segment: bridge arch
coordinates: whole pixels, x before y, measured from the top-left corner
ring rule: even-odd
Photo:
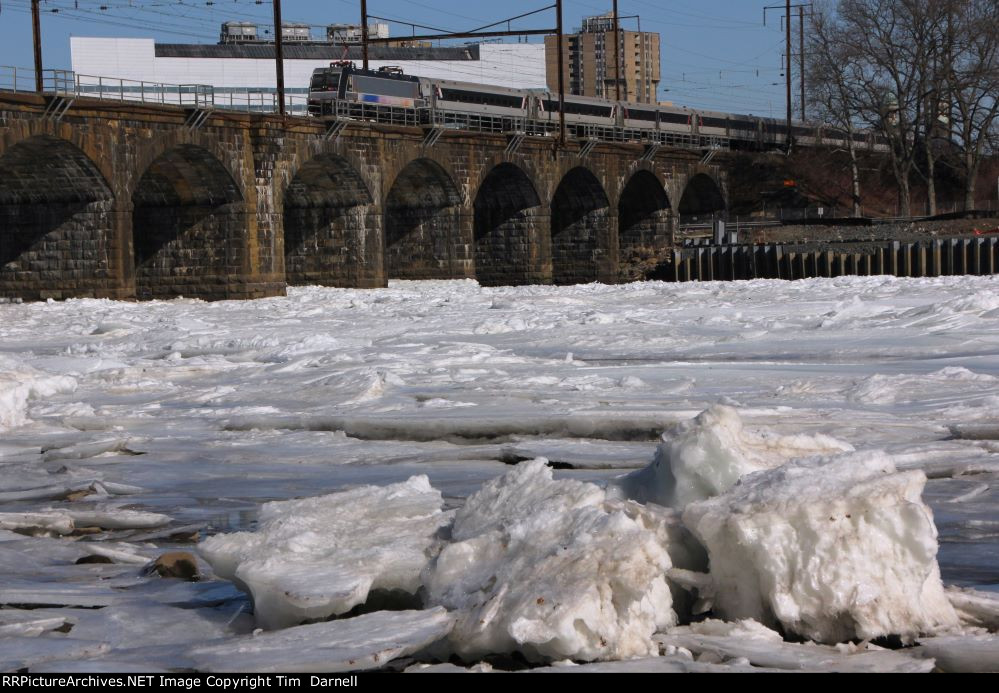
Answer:
[[[334,154],[322,153],[308,160],[298,169],[283,193],[284,252],[287,283],[291,285],[319,284],[329,286],[357,286],[363,284],[361,276],[370,262],[368,257],[377,250],[377,239],[368,238],[370,232],[379,228],[376,205],[368,186],[354,165],[345,158]]]
[[[589,169],[580,166],[570,169],[561,180],[553,196],[551,204],[551,241],[552,281],[558,285],[586,283],[599,280],[599,262],[608,255],[610,244],[611,212],[609,199],[600,181]]]
[[[0,295],[27,299],[62,298],[85,295],[110,295],[119,285],[115,279],[120,266],[115,230],[115,197],[107,181],[93,161],[78,147],[66,140],[51,134],[36,134],[16,142],[0,153]]]
[[[455,277],[456,251],[460,238],[463,197],[454,177],[439,163],[429,158],[423,157],[411,161],[400,170],[388,191],[384,207],[385,242],[384,247],[386,277],[390,279],[443,279]]]
[[[476,279],[483,285],[517,285],[539,280],[539,230],[543,233],[548,227],[548,211],[544,207],[533,182],[524,169],[512,163],[502,162],[490,169],[480,184],[474,202],[474,255]]]
[[[622,258],[641,249],[658,249],[666,246],[670,240],[670,223],[671,203],[662,182],[651,170],[639,169],[629,177],[619,197],[618,206],[618,225],[619,251]]]
[[[692,176],[687,182],[678,207],[678,213],[686,220],[708,221],[714,216],[726,210],[725,198],[721,187],[712,177],[704,173],[699,173]]]
[[[180,143],[168,148],[156,157],[142,173],[132,192],[133,255],[137,298],[141,299],[170,298],[183,295],[215,300],[230,297],[229,281],[243,273],[247,252],[248,216],[239,184],[213,153],[196,144]]]

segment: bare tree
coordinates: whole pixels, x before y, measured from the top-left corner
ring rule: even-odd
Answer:
[[[821,120],[845,133],[851,171],[853,217],[862,216],[862,195],[856,136],[858,132],[856,113],[860,110],[856,90],[852,89],[843,67],[856,59],[849,51],[849,46],[838,40],[837,28],[831,3],[827,2],[815,9],[812,21],[807,58],[807,67],[809,92],[807,96],[814,111]]]
[[[948,92],[952,106],[952,130],[953,142],[959,154],[957,164],[965,179],[964,209],[969,211],[975,207],[976,184],[982,161],[992,148],[990,144],[999,127],[999,4],[994,0],[951,0],[948,19],[954,38],[953,53],[948,76],[949,87]]]
[[[936,185],[938,150],[948,141],[951,122],[949,98],[951,67],[956,49],[956,33],[953,20],[955,7],[963,0],[929,0],[920,7],[913,9],[911,41],[925,43],[925,49],[913,52],[921,61],[913,66],[923,75],[922,79],[925,89],[921,106],[918,136],[922,151],[925,170],[916,169],[924,179],[927,189],[927,205],[929,215],[934,216],[938,213]]]
[[[925,151],[928,111],[935,119],[940,99],[932,97],[933,74],[929,66],[941,62],[939,45],[939,6],[950,0],[838,0],[835,16],[826,19],[827,35],[832,49],[831,54],[841,60],[839,67],[840,77],[852,108],[852,121],[881,133],[888,145],[892,169],[898,185],[901,213],[907,216],[911,211],[911,181],[919,155]]]
[[[810,49],[811,101],[828,121],[852,135],[858,129],[874,129],[887,141],[893,173],[898,185],[901,214],[911,214],[911,179],[916,173],[926,181],[929,213],[937,212],[936,178],[939,158],[948,152],[965,179],[965,209],[974,207],[975,187],[984,157],[996,151],[996,134],[999,129],[999,3],[995,0],[829,0],[815,15]],[[859,177],[856,171],[856,150],[850,150],[854,171],[854,198],[859,197]]]

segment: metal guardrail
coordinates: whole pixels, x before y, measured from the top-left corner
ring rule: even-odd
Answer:
[[[368,103],[355,100],[356,94],[348,93],[346,99],[338,99],[331,102],[331,114],[337,119],[343,119],[382,123],[392,125],[419,127],[422,123],[422,112],[426,110],[423,102],[417,102],[412,108],[386,104]]]
[[[45,70],[43,74],[43,88],[45,93],[66,97],[82,97],[113,101],[178,106],[205,110],[220,109],[252,113],[270,113],[278,111],[277,94],[271,91],[217,91],[212,85],[198,84],[175,84],[80,74],[69,70]],[[0,66],[0,91],[21,92],[35,92],[34,69]],[[286,109],[294,115],[307,115],[307,96],[286,95]]]
[[[0,91],[8,91],[16,93],[21,92],[35,92],[34,70],[29,68],[22,68],[14,66],[0,66]]]
[[[279,112],[277,93],[266,91],[213,91],[211,106],[217,109],[234,111],[246,113],[275,113]],[[285,94],[285,100],[286,114],[297,116],[308,116],[308,97],[291,94]]]

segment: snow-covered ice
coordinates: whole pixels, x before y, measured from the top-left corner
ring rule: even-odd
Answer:
[[[239,642],[253,607],[250,599],[206,565],[201,583],[162,579],[143,573],[143,564],[172,549],[191,551],[214,536],[264,535],[262,509],[270,502],[300,503],[358,489],[390,487],[426,475],[443,524],[488,482],[539,456],[553,461],[555,482],[587,482],[601,487],[658,459],[675,463],[674,487],[654,473],[641,498],[691,507],[739,493],[738,478],[816,456],[831,458],[852,447],[862,456],[883,452],[904,480],[921,471],[928,477],[922,496],[936,526],[940,574],[961,625],[899,655],[936,652],[941,666],[966,643],[985,658],[996,621],[990,595],[999,594],[999,277],[916,279],[845,277],[830,280],[555,287],[482,288],[474,282],[397,282],[379,291],[292,287],[286,297],[247,302],[160,301],[136,304],[94,300],[0,305],[0,610],[29,606],[38,618],[0,624],[0,660],[6,668],[102,670],[140,665],[173,671],[193,667],[193,649]],[[675,512],[624,502],[620,484],[609,490],[598,511],[655,536],[672,563],[666,578],[681,621],[725,599]],[[595,663],[586,667],[721,670],[770,668],[765,645],[742,653],[714,644],[691,659],[682,647],[657,659]],[[135,618],[139,648],[128,649],[122,639],[92,640],[100,627],[65,633],[47,627],[81,605],[113,617],[114,609],[151,609],[148,624]],[[192,628],[188,643],[155,642],[153,604],[185,609],[224,629]],[[326,540],[294,533],[323,570],[335,554]],[[875,669],[896,670],[899,662],[874,649],[850,655]],[[435,537],[424,562],[448,542],[446,525]],[[267,543],[255,562],[291,553]],[[266,668],[272,656],[259,649],[245,660]],[[918,602],[914,578],[896,591]],[[843,665],[820,657],[807,660],[819,670]],[[920,542],[901,543],[914,557]],[[416,602],[428,596],[417,583]]]
[[[681,509],[692,502],[712,497],[728,490],[742,477],[752,472],[775,468],[792,460],[820,454],[853,451],[853,446],[826,435],[781,435],[766,431],[752,431],[745,428],[737,410],[729,406],[717,405],[703,412],[692,420],[683,422],[665,434],[652,463],[647,467],[616,482],[626,496],[635,500]]]
[[[910,642],[918,635],[939,633],[958,626],[957,617],[944,592],[936,560],[937,534],[931,511],[920,499],[926,476],[920,471],[898,472],[885,453],[861,452],[830,458],[811,458],[749,475],[725,495],[689,504],[683,514],[684,523],[707,547],[718,615],[730,620],[751,619],[782,627],[789,633],[827,644],[896,635]]]
[[[28,404],[30,400],[39,400],[50,396],[75,390],[77,383],[72,377],[59,375],[49,375],[0,355],[0,432],[23,425],[28,421]]]
[[[414,596],[420,586],[420,572],[427,566],[439,529],[448,524],[449,514],[442,512],[442,496],[430,486],[427,476],[419,476],[402,483],[381,487],[365,487],[316,498],[268,503],[261,508],[258,531],[217,535],[201,543],[199,549],[219,576],[234,581],[252,593],[256,618],[262,627],[275,629],[347,613],[354,607],[366,603],[372,591],[401,592]]]
[[[493,654],[521,653],[530,660],[543,661],[570,658],[584,661],[635,658],[657,652],[651,637],[656,631],[676,623],[665,575],[672,564],[666,546],[652,527],[656,519],[634,506],[630,514],[623,504],[607,500],[605,491],[594,484],[569,480],[555,481],[544,459],[521,464],[505,476],[489,482],[458,511],[452,531],[452,542],[444,548],[426,578],[429,602],[457,613],[457,621],[450,639],[452,649],[466,660]]]

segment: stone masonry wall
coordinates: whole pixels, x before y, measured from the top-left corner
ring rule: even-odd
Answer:
[[[674,209],[642,210],[628,217],[625,237],[618,239],[618,215],[622,192],[636,174],[650,175],[670,201],[682,199],[689,179],[700,174],[694,194],[714,205],[724,194],[724,172],[717,166],[701,166],[698,152],[660,151],[652,161],[643,161],[641,145],[600,144],[583,159],[574,141],[556,153],[550,138],[529,138],[515,151],[508,151],[508,137],[448,131],[434,147],[424,147],[421,129],[352,122],[338,138],[326,138],[326,124],[310,119],[214,112],[197,131],[184,126],[189,113],[179,108],[78,99],[59,123],[42,117],[47,101],[34,94],[0,94],[0,171],[10,183],[0,182],[0,296],[27,298],[98,296],[121,298],[182,295],[208,299],[280,296],[289,282],[365,287],[384,286],[390,276],[413,278],[478,277],[484,284],[616,281],[620,245],[663,241],[663,222]],[[53,152],[47,159],[70,162],[46,174],[58,185],[38,186],[37,151]],[[150,190],[142,178],[153,169],[163,180]],[[345,188],[365,198],[347,203],[338,197]],[[214,190],[206,200],[197,196],[200,189]],[[69,199],[60,198],[57,189],[72,192]]]

